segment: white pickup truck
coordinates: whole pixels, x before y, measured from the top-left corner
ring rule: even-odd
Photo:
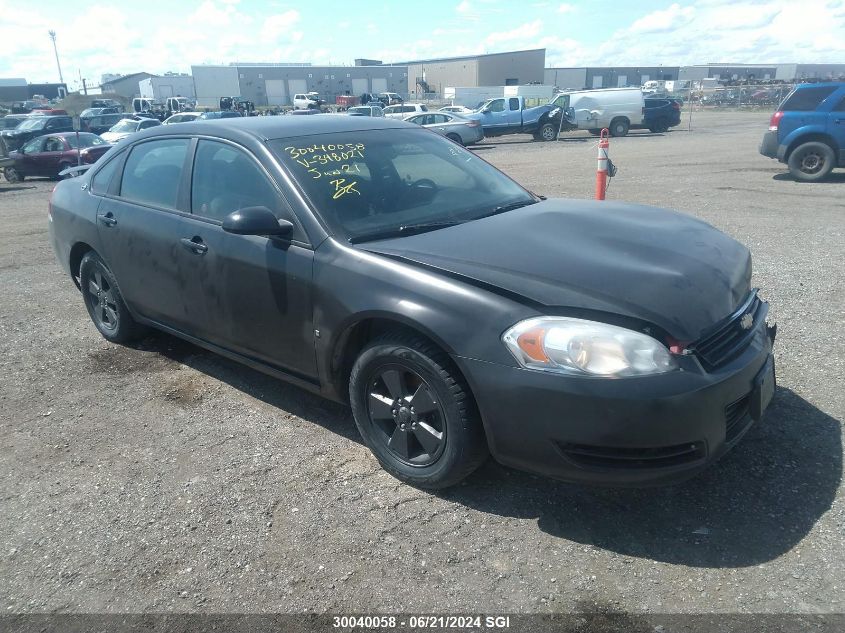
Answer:
[[[294,109],[300,109],[304,110],[309,109],[319,109],[323,102],[320,100],[318,92],[310,92],[308,93],[303,93],[295,94],[293,98],[293,103]]]

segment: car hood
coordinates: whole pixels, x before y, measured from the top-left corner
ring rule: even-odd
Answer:
[[[622,203],[567,200],[546,200],[520,209],[428,233],[361,244],[360,248],[451,273],[462,279],[521,298],[538,309],[545,307],[605,312],[647,321],[661,328],[680,341],[689,342],[698,339],[702,332],[737,309],[750,290],[751,257],[747,248],[706,223],[675,211]]]

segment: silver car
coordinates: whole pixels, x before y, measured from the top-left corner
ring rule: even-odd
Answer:
[[[432,130],[462,145],[469,145],[477,143],[484,139],[484,134],[480,122],[464,118],[453,113],[441,112],[432,112],[434,113],[415,114],[404,118],[404,120]]]

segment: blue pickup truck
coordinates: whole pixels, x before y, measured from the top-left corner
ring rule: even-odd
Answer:
[[[561,126],[561,120],[562,112],[561,108],[551,104],[545,104],[534,107],[526,107],[525,97],[501,97],[487,100],[474,112],[461,115],[465,118],[480,121],[485,137],[509,134],[532,134],[537,141],[552,141],[556,139]]]
[[[799,84],[786,98],[771,118],[769,127],[759,148],[761,154],[787,164],[790,172],[798,181],[815,182],[824,179],[834,167],[845,167],[845,82],[831,83]]]

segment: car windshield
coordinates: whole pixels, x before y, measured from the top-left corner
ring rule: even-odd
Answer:
[[[81,133],[77,135],[69,135],[65,137],[71,148],[75,148],[79,147],[83,148],[101,145],[107,145],[106,141],[97,135],[88,133]],[[77,142],[77,137],[78,135],[78,145]]]
[[[350,113],[357,113],[365,115],[370,115],[371,111],[369,107],[353,107],[348,109],[349,114]]]
[[[508,177],[472,153],[441,137],[420,129],[382,129],[317,135],[270,141],[270,147],[292,174],[313,206],[336,235],[354,242],[413,233],[461,223],[535,202],[534,196]]]
[[[16,129],[23,130],[38,130],[43,129],[46,124],[47,119],[42,117],[36,117],[25,120]]]
[[[121,120],[110,129],[111,132],[132,132],[136,131],[140,122],[131,120]]]
[[[221,112],[207,112],[202,114],[199,118],[202,119],[214,119],[221,118],[222,115]]]

